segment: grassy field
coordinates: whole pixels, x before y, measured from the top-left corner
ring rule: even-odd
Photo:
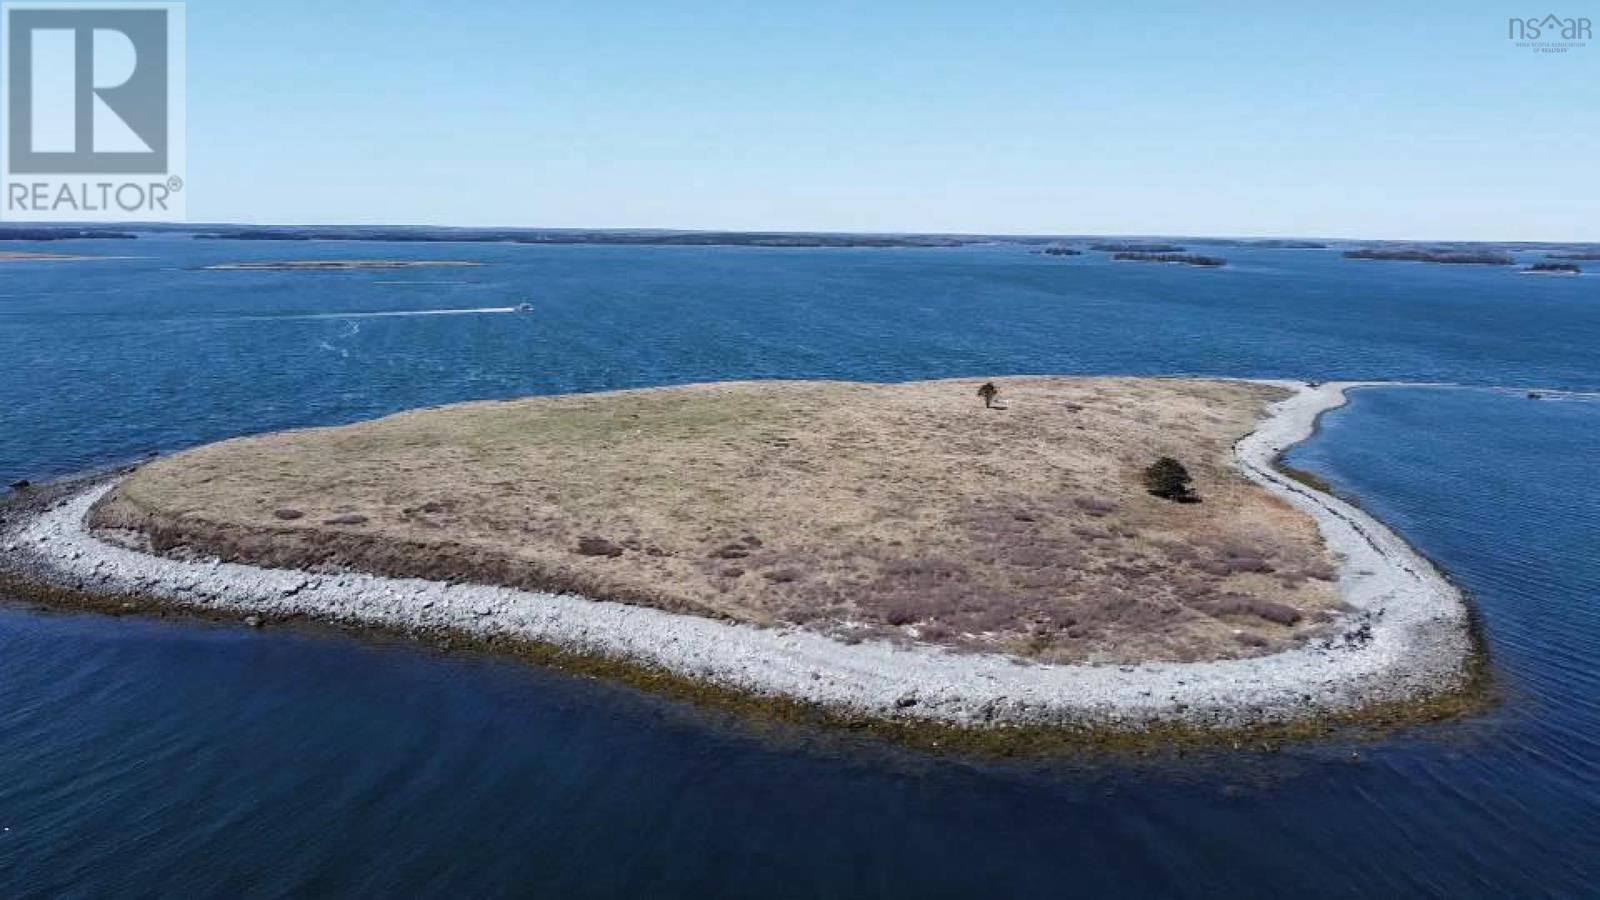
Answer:
[[[1312,521],[1247,481],[1232,467],[1231,442],[1251,430],[1276,388],[1178,379],[997,379],[1002,409],[985,409],[972,380],[889,385],[821,382],[737,383],[472,404],[407,413],[368,423],[229,441],[154,462],[136,471],[96,513],[96,526],[170,554],[201,553],[264,564],[338,568],[555,590],[761,624],[797,624],[851,639],[875,637],[1004,652],[1048,662],[1192,660],[1272,653],[1320,630],[1339,607],[1331,560]],[[1191,470],[1203,502],[1180,505],[1146,494],[1140,472],[1162,454],[1177,457]]]

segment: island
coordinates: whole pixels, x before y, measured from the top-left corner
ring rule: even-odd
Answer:
[[[243,262],[211,265],[200,268],[207,271],[334,271],[476,267],[483,266],[481,262],[454,260],[412,260],[365,259],[361,260],[322,260]]]
[[[1182,252],[1186,250],[1184,246],[1166,243],[1128,242],[1098,242],[1090,245],[1091,250],[1110,253],[1171,253]]]
[[[1083,251],[1074,248],[1062,246],[1049,246],[1040,251],[1043,255],[1056,256],[1078,256],[1083,255]]]
[[[1323,242],[1294,239],[1257,239],[1240,241],[1239,246],[1261,249],[1327,249],[1329,245]]]
[[[1345,258],[1361,260],[1403,261],[1466,265],[1512,265],[1515,261],[1511,255],[1497,251],[1406,249],[1365,248],[1343,252]]]
[[[1534,264],[1523,269],[1523,274],[1562,275],[1578,275],[1582,273],[1582,268],[1576,264],[1570,263],[1542,262]]]
[[[1125,251],[1112,254],[1112,260],[1178,264],[1201,267],[1224,267],[1228,260],[1218,257],[1190,254],[1170,253],[1154,253]]]
[[[1257,249],[1326,249],[1330,246],[1324,242],[1300,239],[1267,238],[1262,239],[1201,237],[1188,239],[1190,243],[1210,247],[1237,247]]]
[[[1572,252],[1549,253],[1545,255],[1547,259],[1554,260],[1591,261],[1600,261],[1600,251],[1576,251]]]
[[[506,651],[681,693],[687,684],[766,708],[814,710],[831,720],[944,728],[1134,733],[1179,727],[1210,733],[1347,716],[1458,695],[1476,671],[1463,599],[1451,584],[1375,520],[1273,463],[1280,451],[1310,434],[1320,413],[1343,402],[1346,385],[1155,379],[1034,377],[911,383],[745,382],[476,403],[409,412],[367,423],[236,439],[149,462],[123,476],[44,494],[9,522],[10,590],[119,610],[182,608],[251,623],[309,619]]]
[[[36,242],[101,239],[118,240],[137,240],[137,235],[129,232],[95,229],[71,228],[6,227],[0,225],[0,241],[23,241]]]

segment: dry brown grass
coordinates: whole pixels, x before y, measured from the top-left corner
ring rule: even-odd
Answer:
[[[974,392],[983,379],[892,385],[804,382],[738,383],[464,405],[409,413],[365,424],[229,441],[152,463],[135,473],[96,514],[102,527],[137,528],[162,552],[193,550],[278,566],[348,566],[376,572],[557,589],[757,623],[796,623],[849,638],[890,636],[1061,662],[1205,659],[1271,653],[1317,630],[1339,606],[1331,560],[1311,520],[1247,481],[1232,467],[1231,442],[1252,429],[1274,388],[1173,379],[998,379],[1004,409],[986,410]],[[1205,502],[1178,505],[1145,494],[1140,470],[1162,454],[1183,460]]]

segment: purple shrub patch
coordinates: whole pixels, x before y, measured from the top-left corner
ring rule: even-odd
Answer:
[[[1283,604],[1240,595],[1226,595],[1211,601],[1206,611],[1214,616],[1239,615],[1254,616],[1284,626],[1291,626],[1301,621],[1303,616],[1299,611],[1292,607]]]

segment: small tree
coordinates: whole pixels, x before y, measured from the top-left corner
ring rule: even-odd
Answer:
[[[1145,470],[1144,475],[1145,484],[1150,494],[1165,499],[1184,503],[1195,502],[1199,500],[1192,487],[1192,478],[1184,466],[1175,458],[1163,456]]]
[[[978,389],[977,394],[983,401],[986,408],[993,408],[994,399],[999,395],[999,390],[991,381],[983,385]]]

